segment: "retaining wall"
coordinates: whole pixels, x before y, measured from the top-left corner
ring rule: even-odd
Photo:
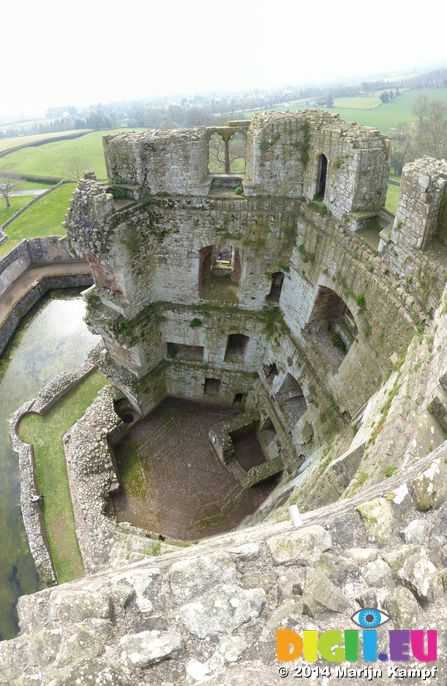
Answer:
[[[62,262],[81,262],[80,258],[75,258],[69,253],[66,241],[60,242],[60,236],[50,236],[44,238],[24,239],[0,260],[0,297],[14,282],[14,281],[32,265],[44,264]]]

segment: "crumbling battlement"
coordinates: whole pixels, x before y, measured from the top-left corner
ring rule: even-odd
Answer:
[[[103,137],[108,177],[116,183],[139,187],[139,193],[207,196],[214,176],[208,169],[208,145],[211,135],[216,132],[227,141],[236,133],[242,133],[246,139],[246,170],[242,182],[247,196],[266,194],[276,197],[304,198],[311,201],[318,194],[339,220],[352,211],[377,211],[385,204],[390,162],[390,140],[377,130],[343,122],[335,115],[318,111],[300,111],[293,113],[257,113],[248,127],[232,121],[228,127],[216,127],[122,133]]]

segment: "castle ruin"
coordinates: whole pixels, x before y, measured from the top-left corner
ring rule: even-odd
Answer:
[[[234,121],[222,127],[120,133],[103,137],[108,181],[102,184],[89,172],[76,188],[65,222],[70,249],[90,263],[96,284],[85,292],[89,329],[102,335],[106,349],[99,364],[116,391],[105,391],[92,413],[116,440],[169,396],[245,410],[209,430],[209,440],[219,460],[246,490],[274,476],[276,485],[266,500],[232,533],[204,541],[195,550],[166,547],[166,556],[157,566],[143,555],[123,561],[124,537],[107,513],[107,500],[118,487],[109,455],[99,503],[90,503],[96,518],[90,520],[87,487],[76,494],[85,541],[102,531],[97,550],[83,554],[90,577],[19,602],[23,634],[47,635],[46,616],[54,632],[64,620],[74,637],[82,620],[97,641],[97,625],[113,624],[119,638],[105,638],[106,656],[97,649],[67,667],[67,637],[58,638],[56,664],[49,657],[43,666],[56,686],[88,683],[81,668],[115,684],[266,684],[278,684],[274,631],[283,627],[301,632],[312,621],[320,632],[339,624],[352,629],[349,618],[357,607],[384,607],[392,615],[395,628],[438,628],[440,673],[446,678],[445,545],[447,374],[446,286],[447,274],[447,163],[424,158],[405,167],[396,217],[384,210],[390,166],[390,139],[377,130],[346,123],[326,112],[257,113],[251,122]],[[245,430],[256,435],[266,459],[246,471],[235,463],[233,438]],[[70,465],[82,461],[77,481],[96,479],[97,466],[89,472],[85,418],[69,437]],[[210,172],[209,141],[217,134],[226,150],[224,171]],[[236,135],[245,139],[244,170],[231,171],[228,148]],[[305,515],[302,529],[291,528],[286,507],[296,503]],[[323,684],[330,686],[353,683],[332,673]],[[345,675],[358,684],[370,683],[362,674]],[[130,425],[112,418],[113,407]],[[214,618],[213,602],[226,609]],[[130,539],[143,533],[129,528]]]

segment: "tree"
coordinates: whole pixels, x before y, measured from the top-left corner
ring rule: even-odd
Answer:
[[[389,94],[387,91],[383,91],[380,96],[379,96],[383,104],[387,103],[389,100]]]
[[[429,155],[437,159],[441,159],[447,157],[447,105],[439,99],[435,99],[428,104],[426,113],[419,124],[416,139],[419,154]]]
[[[413,102],[411,106],[411,111],[416,115],[419,120],[420,125],[425,116],[427,115],[429,103],[429,97],[427,93],[421,93]]]
[[[87,158],[83,158],[76,156],[72,156],[66,160],[64,167],[64,175],[69,179],[75,179],[78,181],[84,177],[84,171],[91,168],[89,160]]]
[[[10,198],[14,191],[18,190],[20,186],[20,179],[19,175],[13,172],[5,170],[0,169],[0,197],[4,198],[6,202],[6,206],[8,209],[11,205],[10,202]]]
[[[325,102],[326,107],[331,108],[334,106],[334,99],[332,95],[330,94],[328,94]]]

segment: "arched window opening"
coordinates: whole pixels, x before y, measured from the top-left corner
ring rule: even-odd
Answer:
[[[312,335],[312,340],[321,350],[333,373],[337,371],[345,356],[354,342],[358,333],[358,329],[354,318],[346,303],[333,291],[329,288],[321,286],[318,291],[313,308],[309,323],[305,330]]]
[[[228,157],[228,145],[221,135],[216,132],[210,135],[208,153],[208,173],[225,173],[227,166],[229,166]]]
[[[284,274],[281,272],[276,272],[271,275],[271,288],[269,293],[266,299],[277,301],[279,301],[282,289],[284,278]]]
[[[231,173],[241,173],[245,172],[245,136],[239,132],[235,132],[230,138],[228,143],[229,153],[229,167],[228,171]]]
[[[289,373],[288,373],[282,384],[280,389],[276,396],[279,405],[289,424],[294,426],[307,410],[307,404],[301,387],[297,380]]]
[[[264,423],[261,429],[261,435],[266,445],[269,445],[275,438],[277,434],[276,430],[269,416]]]
[[[227,244],[218,244],[213,246],[208,246],[200,250],[199,273],[199,290],[201,299],[210,300],[229,301],[236,302],[240,283],[242,269],[241,256],[241,252],[239,249]]]
[[[317,183],[316,194],[321,201],[323,201],[325,193],[326,186],[327,168],[327,158],[323,153],[320,157],[319,162],[318,179]]]
[[[233,406],[238,407],[240,407],[243,399],[243,394],[241,393],[237,393],[235,396],[233,403]]]
[[[272,384],[274,379],[279,373],[277,367],[275,363],[272,363],[274,364],[264,366],[264,370],[266,374],[266,381],[270,384]]]

